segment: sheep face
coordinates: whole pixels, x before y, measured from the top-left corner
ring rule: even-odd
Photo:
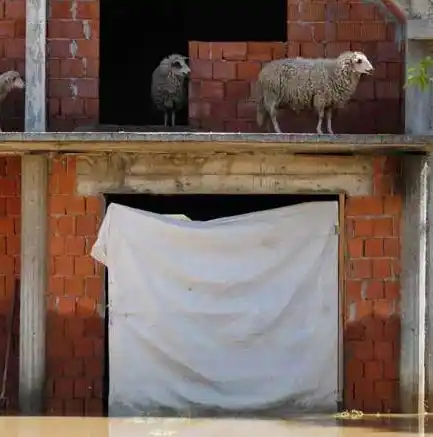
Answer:
[[[185,77],[189,76],[191,70],[190,69],[186,62],[187,57],[177,54],[173,54],[166,58],[163,62],[165,62],[169,70],[174,74],[181,77]]]
[[[16,71],[8,71],[2,75],[4,80],[4,85],[7,91],[8,92],[9,92],[15,89],[24,89],[25,87],[25,83],[18,72]]]
[[[354,72],[360,75],[365,74],[370,75],[373,73],[374,69],[372,65],[365,54],[361,52],[358,51],[354,52],[346,52],[340,55],[339,59],[350,69]]]

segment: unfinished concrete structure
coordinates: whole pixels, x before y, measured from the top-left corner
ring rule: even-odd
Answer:
[[[6,316],[15,276],[21,276],[21,297],[19,335],[19,372],[12,373],[11,394],[19,386],[19,409],[24,413],[73,414],[97,415],[103,413],[103,366],[105,355],[103,320],[104,286],[102,270],[88,255],[104,211],[104,193],[236,193],[336,194],[340,196],[340,256],[341,338],[340,399],[343,407],[374,411],[423,411],[425,398],[432,404],[433,388],[432,363],[433,339],[429,328],[432,322],[431,261],[432,182],[431,159],[432,93],[419,94],[417,90],[406,90],[406,135],[357,135],[326,136],[234,134],[47,134],[47,125],[73,127],[82,122],[96,121],[98,110],[97,80],[99,7],[97,2],[51,2],[48,9],[44,0],[27,0],[25,60],[26,60],[25,134],[2,134],[0,139],[1,167],[0,192],[0,289],[3,297],[2,312]],[[306,50],[337,50],[360,42],[353,36],[312,46],[311,35],[299,34],[288,43],[264,44],[191,42],[190,49],[196,62],[190,98],[190,119],[198,128],[211,128],[213,123],[221,130],[248,130],[249,117],[238,116],[250,107],[239,102],[234,105],[224,96],[244,95],[257,67],[257,59],[265,60],[281,51],[296,55]],[[403,26],[407,64],[430,53],[432,8],[429,1],[376,2],[371,10],[356,3],[355,11],[385,10],[398,20],[390,26]],[[369,131],[403,132],[399,73],[388,92],[379,93],[403,59],[396,54],[396,59],[388,64],[373,94],[380,108],[374,113],[385,121],[370,125]],[[15,0],[6,2],[6,20],[14,30],[5,45],[9,60],[16,56],[18,67],[24,58],[24,48],[16,38],[23,16]],[[306,2],[302,10],[289,1],[289,32],[299,31],[298,21],[321,24],[322,2]],[[349,131],[360,132],[372,103],[359,105],[358,118]],[[395,112],[390,127],[383,113],[391,102]],[[373,20],[372,26],[381,34],[391,25],[383,20],[382,27]],[[80,36],[69,35],[67,29],[88,29]],[[229,114],[229,119],[218,118],[218,113]],[[50,52],[47,52],[47,23]],[[369,21],[368,15],[356,22]]]

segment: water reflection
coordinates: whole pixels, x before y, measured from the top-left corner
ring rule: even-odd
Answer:
[[[295,417],[283,420],[243,419],[231,419],[227,418],[215,419],[165,418],[98,419],[90,418],[33,418],[0,417],[0,436],[15,437],[164,437],[311,437],[398,437],[421,436],[433,434],[433,415],[424,417],[396,415],[390,416],[375,416],[365,415],[346,418],[337,418],[333,416],[311,416]]]

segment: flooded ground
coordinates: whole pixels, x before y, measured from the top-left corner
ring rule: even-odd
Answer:
[[[366,416],[341,419],[333,417],[317,416],[310,416],[281,420],[239,419],[138,418],[134,419],[54,418],[32,418],[0,417],[0,436],[15,437],[145,437],[286,437],[407,437],[417,435],[428,435],[433,434],[433,417],[426,416],[424,420],[415,417],[405,416],[392,416],[384,417]]]

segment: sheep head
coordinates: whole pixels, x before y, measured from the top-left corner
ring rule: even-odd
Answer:
[[[353,52],[344,52],[337,58],[337,62],[341,64],[345,69],[350,70],[354,73],[360,75],[365,74],[370,75],[375,71],[372,65],[365,54],[359,51],[355,51]]]
[[[191,71],[189,67],[186,62],[187,57],[177,54],[173,54],[168,56],[161,61],[160,66],[169,71],[176,76],[185,77],[189,76]]]
[[[0,75],[0,91],[3,91],[3,93],[8,93],[15,89],[25,89],[25,83],[18,72],[12,70],[4,73]]]

